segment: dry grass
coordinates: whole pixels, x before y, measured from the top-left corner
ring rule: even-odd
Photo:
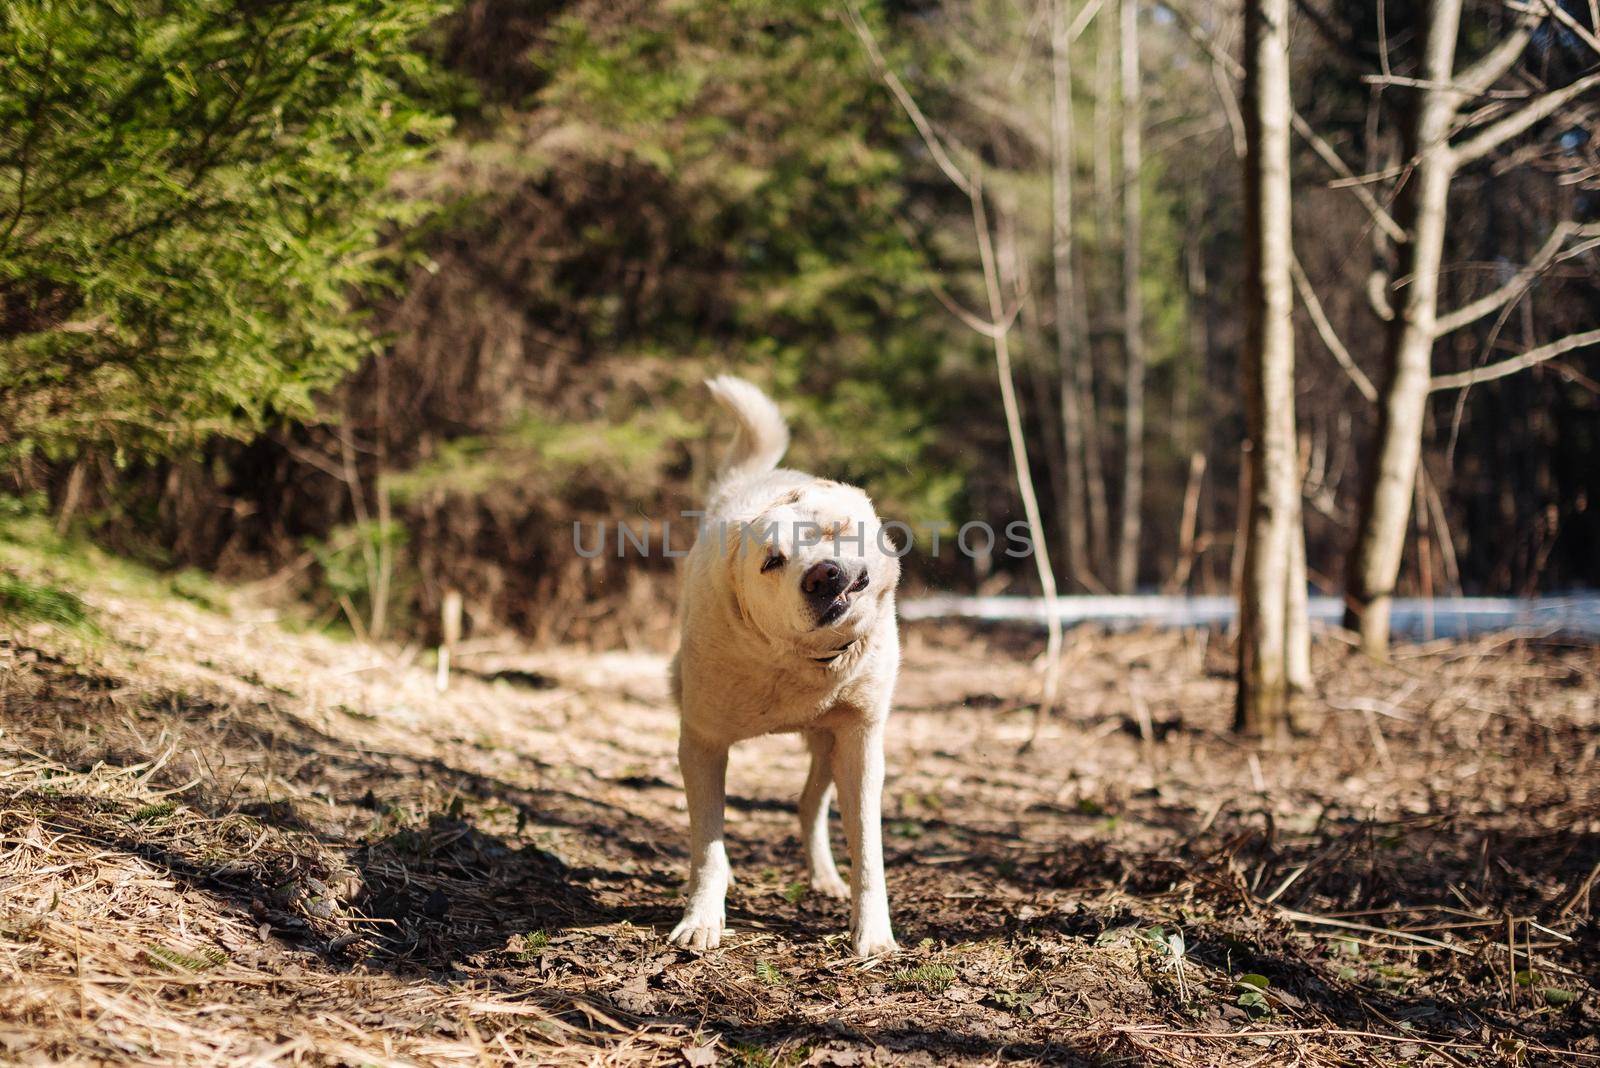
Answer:
[[[36,625],[0,630],[0,975],[0,1060],[141,1063],[686,1063],[1047,1062],[1098,1064],[1600,1064],[1596,1003],[1600,853],[1600,681],[1593,651],[1490,642],[1412,650],[1390,667],[1319,649],[1318,728],[1284,749],[1256,751],[1225,734],[1229,688],[1198,635],[1080,636],[1071,655],[1069,709],[1024,756],[1032,644],[1009,634],[935,628],[911,630],[888,788],[891,897],[905,954],[863,964],[844,955],[841,906],[802,897],[793,808],[804,759],[793,739],[766,739],[736,753],[730,786],[734,937],[701,958],[665,946],[683,870],[683,817],[660,657],[480,649],[465,660],[477,670],[440,697],[415,655],[286,633],[262,617],[86,590],[101,638]]]

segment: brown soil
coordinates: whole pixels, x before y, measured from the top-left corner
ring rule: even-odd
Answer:
[[[1600,1064],[1600,763],[1600,678],[1594,650],[1494,641],[1406,649],[1387,667],[1323,644],[1304,737],[1261,750],[1226,733],[1231,693],[1219,639],[1177,634],[1078,635],[1070,653],[1066,709],[1025,754],[1035,644],[1012,633],[909,627],[886,799],[891,902],[904,953],[863,963],[846,956],[843,905],[803,897],[793,802],[803,776],[803,749],[792,737],[761,740],[736,751],[730,778],[731,939],[703,957],[667,948],[684,868],[684,817],[660,655],[478,649],[442,697],[417,655],[287,633],[242,605],[226,616],[181,603],[91,597],[107,636],[89,641],[43,627],[0,630],[0,1060],[144,1063],[494,1063],[827,1064],[1033,1061],[1081,1064]]]

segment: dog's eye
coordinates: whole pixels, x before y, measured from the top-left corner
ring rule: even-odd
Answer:
[[[781,552],[774,552],[769,554],[763,563],[760,569],[761,573],[766,573],[784,565],[786,558]]]

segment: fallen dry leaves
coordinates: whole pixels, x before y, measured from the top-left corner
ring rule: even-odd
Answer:
[[[1593,650],[1495,640],[1410,649],[1386,666],[1322,645],[1307,734],[1280,748],[1247,747],[1225,732],[1230,694],[1218,638],[1170,633],[1078,634],[1070,651],[1066,711],[1025,755],[1035,642],[1023,634],[926,625],[910,628],[886,805],[892,901],[904,954],[862,963],[844,955],[842,906],[805,897],[793,822],[804,752],[792,739],[763,739],[735,753],[730,790],[733,938],[700,958],[665,946],[683,871],[683,815],[661,656],[480,646],[462,652],[468,671],[442,696],[416,654],[288,633],[241,605],[229,615],[179,603],[93,597],[104,638],[0,627],[0,1060],[185,1064],[813,1063],[1598,1064],[1596,879],[1600,877],[1600,679]]]

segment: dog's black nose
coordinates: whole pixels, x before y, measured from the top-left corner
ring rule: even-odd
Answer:
[[[801,581],[802,592],[813,602],[824,604],[831,601],[844,591],[849,583],[849,576],[839,564],[830,560],[823,560],[811,566],[805,573]]]

